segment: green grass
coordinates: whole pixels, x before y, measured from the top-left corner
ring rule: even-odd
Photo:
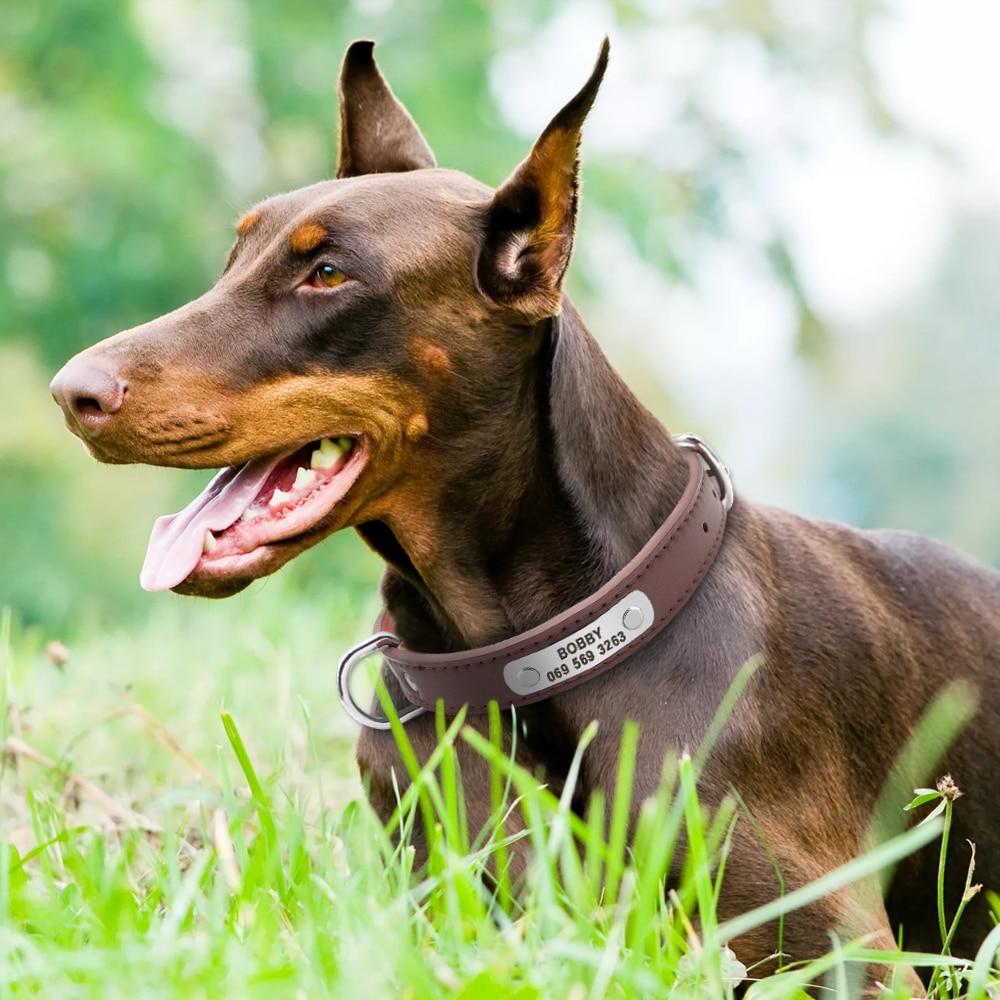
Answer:
[[[439,719],[440,749],[405,792],[388,832],[367,807],[349,753],[354,734],[336,704],[333,670],[338,651],[360,632],[341,623],[370,621],[375,607],[349,592],[336,603],[308,599],[279,580],[223,605],[168,600],[138,629],[80,633],[62,667],[43,655],[48,636],[3,624],[0,645],[6,699],[0,864],[0,996],[153,997],[545,998],[730,996],[743,971],[725,943],[734,935],[782,916],[837,888],[883,871],[917,847],[940,839],[944,856],[952,813],[962,802],[922,789],[913,808],[938,814],[907,830],[899,821],[874,850],[813,884],[723,923],[715,911],[738,804],[710,813],[698,802],[697,781],[705,750],[665,763],[661,791],[642,805],[635,836],[626,838],[637,732],[625,729],[613,801],[595,796],[582,818],[570,810],[572,780],[558,799],[501,753],[495,716],[491,741],[463,727],[463,718]],[[1000,983],[994,963],[1000,931],[993,932],[973,964],[948,956],[948,943],[959,915],[941,910],[942,948],[938,955],[909,955],[936,997],[985,996]],[[865,949],[865,941],[832,941],[828,956],[753,984],[755,997],[795,997],[804,985],[823,981],[840,996],[852,996],[863,961],[898,959]],[[482,836],[466,828],[454,748],[463,742],[490,761],[496,825]],[[525,814],[534,863],[524,887],[490,876],[513,846],[498,818],[515,805]],[[428,865],[416,872],[407,834],[425,823],[431,847]],[[681,852],[686,843],[681,880],[664,892],[664,874]],[[594,734],[592,727],[580,742],[575,769]]]

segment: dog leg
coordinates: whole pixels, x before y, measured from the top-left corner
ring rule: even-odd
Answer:
[[[778,921],[762,925],[728,942],[738,959],[750,968],[753,978],[764,976],[787,964],[811,960],[829,952],[833,944],[831,935],[835,933],[842,943],[864,937],[867,948],[893,952],[897,945],[882,902],[877,880],[856,884],[786,915],[780,935]],[[777,898],[783,892],[773,865],[777,862],[783,877],[785,894],[818,878],[823,872],[799,845],[770,843],[771,858],[754,838],[737,832],[728,858],[719,907],[721,921],[737,916]],[[876,997],[883,991],[880,984],[891,985],[894,975],[904,983],[913,997],[924,997],[924,985],[911,967],[874,964],[865,967],[855,987],[865,997]]]

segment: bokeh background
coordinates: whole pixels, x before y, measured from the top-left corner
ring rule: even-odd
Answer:
[[[617,3],[469,0],[318,2],[314,0],[25,0],[5,5],[0,43],[0,579],[0,605],[37,650],[54,637],[73,645],[99,635],[119,644],[122,676],[144,675],[129,637],[142,636],[143,658],[182,632],[211,685],[212,649],[235,643],[251,619],[274,641],[251,652],[263,667],[288,643],[294,613],[321,635],[291,670],[328,676],[334,656],[374,612],[378,563],[352,535],[337,538],[220,608],[138,589],[137,576],[152,520],[186,502],[205,475],[167,470],[96,466],[64,428],[45,386],[58,366],[79,348],[177,306],[202,291],[220,270],[239,213],[260,197],[327,177],[336,152],[335,80],[343,47],[355,36],[375,37],[382,68],[423,128],[441,163],[498,184],[523,155],[537,132],[586,77],[604,32],[612,36],[612,65],[585,134],[584,199],[569,288],[598,338],[641,396],[675,430],[696,430],[723,453],[744,495],[859,525],[909,527],[941,537],[994,564],[1000,563],[1000,398],[997,368],[1000,319],[1000,59],[1000,9],[995,0],[813,0],[639,0]],[[169,676],[175,667],[166,655],[155,669]]]

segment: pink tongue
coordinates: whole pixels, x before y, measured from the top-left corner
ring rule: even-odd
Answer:
[[[280,460],[280,456],[251,461],[237,470],[232,467],[221,470],[192,502],[179,513],[158,518],[154,525],[140,577],[140,585],[147,591],[166,590],[178,585],[195,569],[202,555],[206,530],[221,531],[234,523],[258,494],[271,472]]]

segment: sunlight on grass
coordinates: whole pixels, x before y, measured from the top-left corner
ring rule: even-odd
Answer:
[[[594,795],[581,815],[571,808],[575,779],[597,725],[586,730],[559,798],[501,750],[499,714],[494,711],[489,738],[439,714],[439,747],[422,769],[398,726],[395,733],[412,779],[387,827],[372,813],[352,775],[348,749],[352,736],[335,709],[332,691],[297,689],[315,683],[314,670],[284,677],[287,693],[276,697],[268,621],[258,621],[225,652],[249,670],[245,676],[226,662],[226,710],[218,711],[218,691],[198,676],[217,676],[197,628],[182,635],[168,619],[152,621],[130,654],[103,637],[92,652],[73,651],[91,684],[101,660],[108,690],[97,710],[75,690],[45,680],[38,635],[12,633],[7,614],[0,642],[7,705],[2,803],[6,835],[0,851],[1,994],[55,997],[351,997],[472,998],[725,997],[756,974],[742,966],[727,943],[750,928],[773,924],[813,900],[888,868],[922,845],[941,839],[959,802],[944,789],[921,790],[911,806],[940,813],[895,833],[852,862],[755,910],[721,921],[716,911],[734,826],[742,817],[735,800],[710,813],[698,800],[697,781],[708,748],[665,762],[659,791],[641,806],[629,838],[637,730],[624,729],[613,801]],[[941,912],[944,939],[940,956],[872,952],[863,941],[832,941],[829,954],[752,984],[753,997],[785,998],[819,982],[846,997],[863,962],[912,963],[936,997],[985,996],[997,984],[995,931],[973,962],[949,956],[948,944],[961,914]],[[467,828],[456,749],[461,741],[489,762],[495,822],[483,832]],[[287,606],[280,616],[304,626],[297,654],[316,657],[317,608]],[[713,740],[756,665],[752,661],[740,674],[708,733]],[[507,860],[530,844],[533,859],[523,884],[510,884]],[[427,865],[417,871],[409,834],[421,828],[429,845]],[[501,818],[516,807],[528,821],[524,832],[509,837]],[[146,650],[142,684],[126,682],[136,649]],[[26,693],[50,702],[27,704]]]

